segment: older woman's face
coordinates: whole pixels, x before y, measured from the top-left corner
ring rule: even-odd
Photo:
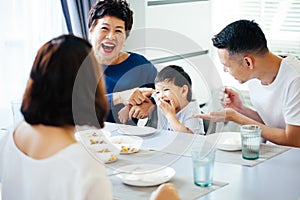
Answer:
[[[114,64],[119,64],[117,59],[120,52],[125,43],[126,39],[125,22],[117,17],[107,15],[100,19],[96,19],[96,25],[91,27],[89,30],[90,34],[90,41],[93,46],[96,58],[100,64],[107,64],[105,65]]]

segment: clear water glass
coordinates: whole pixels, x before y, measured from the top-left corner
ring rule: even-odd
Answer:
[[[213,174],[214,170],[215,154],[216,150],[214,149],[209,150],[211,151],[197,151],[193,150],[192,153],[193,170],[194,184],[201,187],[207,187],[212,185],[213,183]]]
[[[242,125],[240,129],[241,134],[242,150],[242,156],[244,159],[251,160],[255,160],[259,158],[260,147],[261,139],[261,127],[257,125]]]

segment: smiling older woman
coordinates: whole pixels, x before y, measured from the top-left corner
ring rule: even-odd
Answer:
[[[153,88],[157,70],[150,61],[149,61],[143,56],[136,53],[121,51],[131,30],[133,22],[133,13],[128,4],[125,0],[100,0],[95,3],[90,10],[88,22],[89,32],[89,39],[93,46],[95,57],[104,70],[107,94],[110,104],[110,112],[106,121],[113,122],[120,122],[118,118],[118,112],[125,106],[129,104],[134,105],[132,106],[139,105],[141,106],[132,108],[137,110],[131,110],[131,117],[144,118],[148,116],[153,105],[146,97],[151,95],[152,90],[148,90],[136,89],[143,87]]]

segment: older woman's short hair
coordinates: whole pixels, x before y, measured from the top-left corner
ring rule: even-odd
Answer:
[[[128,3],[124,0],[98,0],[92,7],[89,12],[88,21],[88,28],[90,28],[96,25],[96,19],[100,19],[107,15],[109,16],[113,16],[118,18],[125,22],[125,26],[126,36],[128,37],[133,25],[133,12],[129,7]]]

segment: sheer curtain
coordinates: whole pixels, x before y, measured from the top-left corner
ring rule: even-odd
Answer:
[[[77,36],[87,39],[88,37],[88,13],[92,5],[95,1],[96,0],[61,0],[61,4],[68,29],[69,33],[72,33]]]
[[[11,101],[21,99],[23,94],[32,64],[37,51],[40,46],[52,38],[62,34],[67,33],[61,7],[59,0],[44,1],[36,0],[11,0],[1,2],[0,13],[0,23],[1,27],[0,48],[1,59],[0,60],[0,128],[8,125],[12,123],[12,114],[10,104]]]

